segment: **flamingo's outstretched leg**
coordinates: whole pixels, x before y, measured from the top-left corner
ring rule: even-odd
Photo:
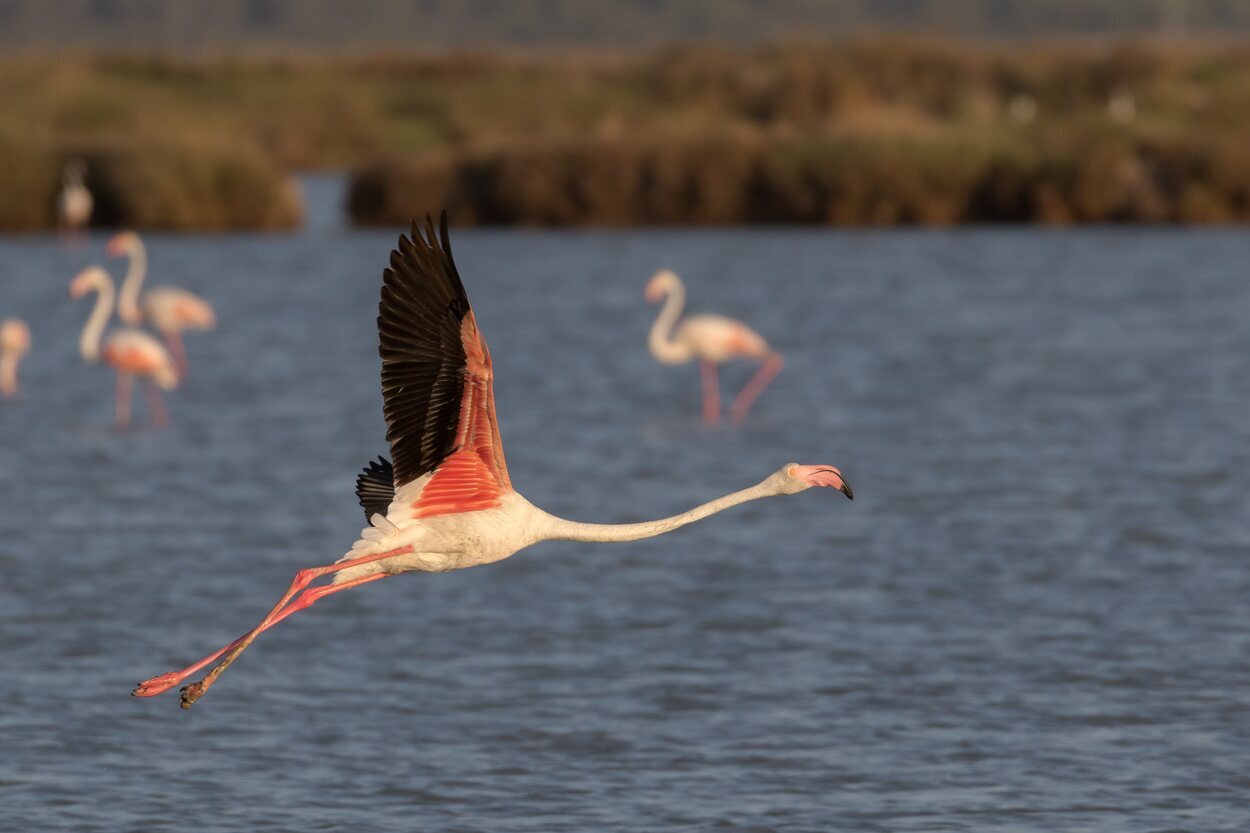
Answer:
[[[337,585],[315,588],[299,598],[288,613],[284,609],[293,598],[318,577],[348,568],[410,552],[414,549],[411,545],[385,552],[300,571],[278,603],[255,628],[225,647],[183,670],[153,677],[140,683],[132,693],[136,696],[153,696],[161,693],[225,654],[224,659],[201,681],[185,688],[182,697],[182,708],[188,708],[211,686],[213,682],[259,634],[297,610],[310,605],[322,596],[364,583],[361,579]],[[366,576],[365,579],[373,580],[374,576]]]
[[[306,589],[280,612],[264,629],[274,626],[293,614],[312,605],[323,597],[377,580],[388,577],[390,573],[375,573],[338,584],[323,585]]]
[[[182,670],[157,676],[144,681],[131,693],[135,696],[148,697],[162,693],[238,646],[246,639],[249,634],[244,634],[234,641]],[[388,573],[376,573],[336,585],[328,585],[306,589],[279,614],[257,631],[262,632],[276,625],[292,614],[310,606],[322,597],[377,580],[388,577]]]
[[[730,411],[731,419],[735,422],[741,422],[759,396],[781,370],[784,364],[781,354],[774,352],[766,357],[758,370],[744,387],[732,405]]]
[[[117,397],[115,414],[116,426],[120,429],[128,426],[131,418],[131,403],[133,392],[133,377],[128,372],[119,372],[117,379]]]
[[[8,356],[0,355],[0,397],[7,398],[17,398],[20,394],[20,387],[17,377],[17,370],[16,361]]]
[[[175,330],[167,330],[164,335],[167,347],[174,361],[176,370],[179,380],[185,378],[188,368],[183,339],[179,331]]]
[[[705,425],[716,425],[720,418],[720,400],[718,386],[718,373],[717,366],[711,362],[703,361],[701,365],[703,396],[703,421]]]
[[[148,383],[146,386],[146,391],[154,425],[161,427],[167,426],[169,422],[168,412],[158,389],[154,383]]]

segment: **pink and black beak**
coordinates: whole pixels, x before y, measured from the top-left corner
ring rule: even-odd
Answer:
[[[854,492],[840,471],[836,467],[819,465],[799,466],[796,474],[810,487],[830,487],[838,489],[850,500],[854,500]]]
[[[854,500],[854,493],[848,481],[835,469],[832,468],[825,471],[831,474],[831,480],[837,480],[823,485],[828,485],[837,488],[850,500]]]

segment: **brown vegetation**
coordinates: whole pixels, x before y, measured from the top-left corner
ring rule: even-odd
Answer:
[[[173,230],[256,230],[293,228],[300,223],[302,208],[295,185],[272,162],[247,148],[220,148],[162,143],[131,143],[70,146],[42,146],[0,135],[0,182],[6,183],[0,199],[0,230],[30,231],[50,228],[55,218],[62,171],[71,158],[86,163],[86,182],[94,199],[93,226]]]
[[[1100,137],[1037,148],[987,147],[976,142],[811,138],[758,141],[735,139],[624,142],[604,141],[434,156],[411,162],[388,161],[361,169],[353,180],[348,210],[359,223],[397,225],[436,206],[449,206],[454,220],[460,224],[626,225],[778,223],[852,225],[991,223],[1221,223],[1250,221],[1250,147],[1234,141]]]
[[[446,203],[461,222],[557,224],[813,223],[1104,222],[1221,222],[1250,220],[1250,49],[1240,43],[983,44],[883,36],[840,43],[792,41],[753,47],[687,46],[632,53],[530,55],[506,52],[411,55],[176,58],[135,54],[0,57],[7,106],[0,111],[0,229],[49,225],[61,160],[73,152],[87,156],[103,198],[101,220],[176,228],[275,227],[293,221],[285,173],[298,168],[354,168],[351,213],[358,222],[395,224]]]
[[[154,229],[243,230],[285,229],[298,225],[301,217],[301,203],[293,182],[268,159],[247,146],[231,148],[158,144],[147,146],[140,144],[118,147],[79,148],[74,155],[86,161],[89,172],[88,184],[96,197],[97,225]]]
[[[1123,45],[1111,48],[1072,44],[996,47],[889,37],[837,45],[795,42],[754,49],[711,47],[667,50],[615,65],[600,60],[593,84],[602,92],[596,123],[558,133],[548,121],[540,139],[523,130],[503,139],[485,130],[454,146],[416,158],[394,155],[361,168],[354,180],[349,210],[358,222],[396,224],[432,205],[449,205],[460,222],[552,224],[700,224],[765,222],[874,225],[985,222],[1106,223],[1244,222],[1250,220],[1250,145],[1243,140],[1250,115],[1250,52],[1238,45]]]

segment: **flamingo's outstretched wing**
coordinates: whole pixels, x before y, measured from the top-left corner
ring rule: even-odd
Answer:
[[[497,504],[499,497],[511,489],[495,416],[491,362],[452,257],[445,211],[437,234],[428,216],[423,230],[414,222],[410,239],[402,235],[385,272],[378,317],[384,409],[393,461],[393,486],[402,496],[404,487],[422,481],[410,505],[417,517],[483,509]]]
[[[357,477],[356,493],[365,515],[366,522],[370,522],[374,514],[386,515],[395,494],[392,464],[388,460],[381,456],[375,461],[371,461]]]

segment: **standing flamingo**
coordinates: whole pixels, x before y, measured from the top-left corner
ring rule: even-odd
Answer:
[[[178,288],[163,286],[151,288],[140,296],[140,291],[146,276],[147,264],[146,249],[136,232],[123,232],[113,237],[107,244],[106,253],[111,256],[129,256],[129,265],[119,297],[118,313],[123,322],[135,326],[146,320],[163,336],[170,352],[174,357],[179,378],[186,374],[187,363],[182,334],[184,330],[210,331],[216,325],[215,311],[209,303],[193,293]]]
[[[7,398],[16,396],[20,392],[17,374],[18,365],[29,350],[31,342],[29,330],[23,321],[16,319],[9,319],[0,323],[0,395]]]
[[[71,239],[75,239],[79,231],[88,227],[93,210],[93,197],[83,182],[87,168],[81,160],[73,159],[66,165],[63,175],[63,185],[57,202],[58,223],[59,227],[70,234]]]
[[[657,272],[647,284],[644,295],[648,303],[654,304],[663,298],[667,299],[649,333],[648,348],[657,360],[665,364],[683,364],[695,359],[701,363],[703,390],[703,422],[711,426],[720,420],[720,400],[718,386],[718,365],[736,357],[752,358],[761,361],[760,368],[744,387],[730,408],[731,419],[741,422],[760,394],[784,366],[781,354],[771,349],[765,339],[741,322],[723,316],[707,314],[689,316],[677,325],[685,300],[685,288],[679,277],[672,271],[665,269]]]
[[[789,464],[756,485],[663,520],[608,526],[568,521],[539,510],[512,488],[500,440],[493,398],[492,363],[452,257],[444,211],[438,236],[428,217],[423,233],[414,223],[410,240],[402,235],[384,273],[378,319],[383,407],[393,464],[384,458],[369,464],[358,477],[356,491],[368,524],[348,553],[331,565],[300,570],[285,593],[258,625],[238,639],[185,669],[144,680],[132,693],[150,697],[168,690],[210,663],[217,663],[203,679],[182,689],[181,706],[189,709],[260,633],[325,596],[406,571],[440,572],[496,562],[544,539],[595,542],[633,541],[662,534],[747,501],[826,485],[853,494],[836,467]],[[310,587],[315,579],[333,573],[331,582]]]
[[[156,425],[165,425],[169,419],[158,389],[172,390],[178,386],[178,375],[171,357],[158,341],[142,330],[124,328],[110,333],[103,346],[102,358],[118,372],[117,389],[116,420],[119,429],[130,423],[134,376],[146,377],[150,408]],[[95,363],[100,359],[102,334],[114,307],[115,291],[113,282],[108,273],[98,266],[91,266],[79,273],[70,284],[71,298],[80,298],[93,291],[98,293],[96,304],[81,334],[80,353],[86,361]]]

